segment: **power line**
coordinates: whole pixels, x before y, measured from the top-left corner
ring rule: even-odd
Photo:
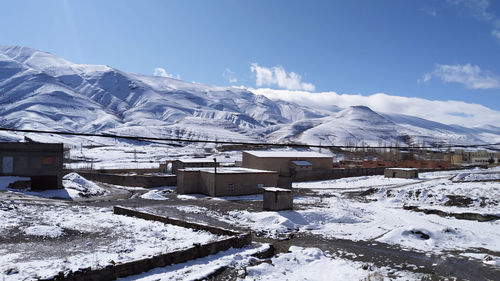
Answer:
[[[20,129],[0,128],[0,131],[5,131],[25,133],[33,133],[46,134],[63,135],[89,137],[111,138],[153,142],[174,142],[197,143],[209,143],[231,145],[265,146],[278,147],[314,148],[337,149],[348,148],[373,149],[393,148],[392,149],[398,148],[401,149],[406,147],[382,146],[367,146],[345,145],[316,145],[296,143],[276,143],[254,142],[221,141],[217,140],[204,140],[194,139],[172,138],[141,137],[137,136],[128,136],[108,134],[79,133],[75,132],[45,131],[47,130]],[[473,147],[477,148],[500,145],[500,143],[480,144],[465,145],[453,144],[447,144],[443,143],[442,145],[438,146],[414,147],[417,149],[444,149],[450,147],[470,148]]]

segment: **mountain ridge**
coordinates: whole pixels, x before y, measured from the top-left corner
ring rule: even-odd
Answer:
[[[481,128],[471,128],[452,126],[408,115],[378,113],[365,106],[355,106],[333,111],[312,108],[289,102],[271,100],[261,95],[257,95],[246,89],[197,84],[171,78],[128,73],[103,65],[75,64],[51,54],[25,47],[0,46],[0,126],[18,129],[46,129],[93,133],[131,133],[159,137],[179,137],[183,138],[241,141],[296,142],[311,144],[337,145],[365,143],[369,145],[376,145],[382,142],[391,143],[400,142],[409,135],[417,142],[432,144],[451,142],[458,144],[500,142],[500,128],[492,125]]]

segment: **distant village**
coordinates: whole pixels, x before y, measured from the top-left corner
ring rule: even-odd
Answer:
[[[341,251],[353,248],[358,254],[386,252],[410,233],[412,241],[427,241],[431,239],[454,239],[452,250],[465,241],[483,244],[483,239],[471,239],[478,229],[492,225],[499,216],[488,211],[498,205],[494,193],[479,193],[477,200],[461,190],[476,189],[479,185],[494,186],[498,181],[498,168],[477,175],[477,185],[459,180],[471,175],[474,167],[488,168],[499,165],[500,152],[461,149],[442,151],[410,148],[394,149],[346,149],[342,151],[280,148],[276,147],[226,147],[222,150],[206,149],[203,155],[192,156],[188,153],[159,162],[148,162],[158,167],[126,168],[118,165],[111,168],[89,167],[70,169],[72,160],[63,143],[0,142],[0,176],[4,178],[4,202],[0,203],[4,222],[16,221],[15,227],[10,227],[8,236],[28,237],[22,243],[12,240],[6,244],[24,257],[11,257],[2,271],[7,280],[15,280],[19,276],[37,276],[32,280],[114,280],[121,277],[136,276],[154,269],[179,264],[186,266],[198,259],[208,257],[218,262],[219,256],[229,250],[254,251],[252,247],[260,247],[259,255],[246,258],[264,263],[273,257],[288,253],[291,243],[303,243],[300,236],[309,237],[307,246],[316,246],[316,241],[335,241],[334,246],[342,245]],[[39,275],[41,262],[30,252],[32,248],[39,252],[50,241],[64,257],[52,254],[53,268]],[[470,206],[474,212],[455,213],[432,209],[423,209],[413,200],[435,200],[445,206]],[[402,231],[395,242],[381,243],[381,252],[370,237],[388,229]],[[443,221],[454,226],[455,220],[478,221],[466,230],[472,233],[463,238],[463,231],[443,225]],[[97,262],[77,258],[72,259],[72,268],[66,268],[67,256],[73,257],[76,250]],[[39,200],[36,196],[71,193],[79,196],[47,198],[68,200]],[[456,184],[461,184],[457,195],[433,188],[438,185],[454,190]],[[360,242],[353,238],[346,239],[345,232],[369,236]],[[413,205],[402,204],[395,194],[406,196]],[[63,220],[67,230],[52,222],[54,218]],[[318,187],[317,191],[301,188],[301,184]],[[328,238],[332,229],[340,229],[336,237]],[[439,230],[434,232],[427,230],[429,226],[439,225]],[[489,274],[491,270],[482,266],[471,274],[481,270]],[[435,177],[428,171],[447,171]],[[135,256],[121,257],[123,252],[134,252]],[[232,260],[242,259],[240,254],[229,255]],[[450,178],[448,170],[466,170],[457,172]],[[498,235],[487,228],[486,235]],[[154,226],[144,227],[146,223],[161,223]],[[487,241],[489,249],[497,242]],[[407,250],[394,250],[406,256]],[[42,243],[31,243],[35,236]],[[422,212],[438,215],[421,216]],[[97,259],[98,255],[114,257]],[[148,244],[151,249],[141,252]],[[102,248],[92,246],[101,242]],[[164,274],[176,271],[169,268]],[[323,232],[311,233],[315,228]],[[393,222],[387,229],[388,219]],[[414,228],[413,220],[420,224]],[[85,229],[84,233],[72,229]],[[365,247],[368,242],[374,249]],[[358,270],[365,271],[360,263]],[[419,222],[424,217],[430,221]],[[21,225],[31,225],[21,230]],[[448,198],[444,204],[440,198]],[[360,230],[348,230],[355,226]],[[240,267],[254,266],[250,263]],[[276,248],[285,245],[282,251]]]
[[[291,189],[292,182],[320,180],[369,175],[381,175],[389,168],[417,169],[422,171],[452,169],[475,166],[490,166],[499,165],[500,153],[481,149],[477,150],[449,149],[445,152],[422,149],[357,149],[333,155],[319,152],[305,151],[254,150],[242,151],[241,161],[227,162],[219,162],[214,158],[190,158],[172,159],[158,165],[157,169],[84,169],[76,172],[91,180],[131,186],[153,187],[158,186],[177,186],[178,194],[198,193],[216,197],[221,196],[243,195],[260,193],[264,187]],[[64,168],[64,144],[26,143],[0,143],[1,176],[17,176],[30,177],[31,181],[24,184],[32,189],[55,189],[62,188],[62,177],[70,171]]]

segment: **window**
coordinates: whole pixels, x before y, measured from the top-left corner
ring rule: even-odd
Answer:
[[[259,189],[264,187],[264,184],[263,183],[259,183],[258,186]]]
[[[234,184],[228,184],[228,193],[234,193]]]

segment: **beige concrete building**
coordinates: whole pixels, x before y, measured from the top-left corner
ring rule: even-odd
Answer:
[[[235,167],[229,168],[193,168],[179,169],[177,172],[177,192],[183,194],[198,193],[216,197],[223,196],[237,196],[242,195],[257,194],[262,192],[261,188],[266,187],[272,187],[277,185],[278,181],[278,173],[274,171],[268,171]]]
[[[409,179],[414,178],[418,178],[418,170],[414,168],[386,168],[384,171],[384,177],[389,178],[405,178]]]
[[[185,159],[178,159],[170,162],[172,163],[171,170],[172,174],[176,174],[178,169],[193,168],[205,168],[219,166],[219,162],[215,162],[213,159],[203,158],[189,158]]]
[[[449,161],[451,165],[461,165],[463,162],[463,156],[459,154],[446,153],[444,157],[444,161]]]
[[[15,143],[10,142],[6,143],[0,143],[0,176],[12,176],[31,177],[31,189],[53,189],[62,188],[63,164],[63,144],[33,143]]]
[[[454,156],[462,158],[462,163],[474,164],[479,165],[486,165],[490,164],[490,161],[493,161],[493,164],[498,164],[500,157],[500,152],[486,151],[488,150],[481,149],[474,151],[467,151],[463,149],[458,149],[454,151]]]
[[[246,168],[260,169],[265,170],[276,171],[281,176],[288,177],[293,176],[296,172],[304,170],[329,170],[333,168],[333,157],[326,155],[314,152],[286,151],[244,151],[242,157],[242,166]]]

